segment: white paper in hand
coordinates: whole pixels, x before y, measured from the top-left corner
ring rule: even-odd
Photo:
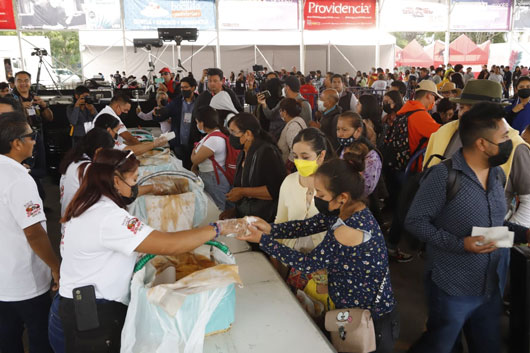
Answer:
[[[478,242],[478,245],[482,245],[491,242],[495,242],[498,248],[510,248],[513,246],[514,238],[514,233],[508,230],[508,227],[503,226],[499,227],[473,227],[472,232],[472,236],[484,236],[484,242]]]
[[[175,138],[176,137],[175,132],[171,131],[169,132],[167,132],[160,135],[160,137],[165,137],[167,141],[169,141]]]

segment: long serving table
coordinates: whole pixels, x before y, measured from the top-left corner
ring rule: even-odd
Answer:
[[[236,306],[235,321],[231,329],[224,333],[205,337],[203,353],[309,353],[316,352],[321,353],[336,352],[327,339],[306,313],[280,276],[276,272],[264,255],[258,252],[236,252],[235,256],[244,288],[236,288]]]

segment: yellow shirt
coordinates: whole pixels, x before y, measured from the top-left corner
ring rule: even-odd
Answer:
[[[295,172],[287,176],[284,180],[280,189],[277,213],[275,220],[276,224],[294,220],[303,220],[312,217],[318,213],[313,199],[308,207],[306,203],[308,189],[302,186],[299,181],[299,173]],[[304,248],[304,250],[311,250],[315,247],[322,241],[325,235],[325,231],[321,233],[315,234],[310,237],[313,243],[313,245],[311,249]],[[279,242],[291,248],[295,248],[295,244],[303,238],[298,238],[296,239],[278,239]]]

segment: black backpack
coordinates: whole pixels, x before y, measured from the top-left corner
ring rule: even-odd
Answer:
[[[398,202],[398,206],[395,212],[398,212],[398,217],[401,228],[408,236],[408,233],[404,227],[404,223],[415,196],[422,182],[429,174],[433,169],[433,167],[427,168],[434,157],[440,159],[447,169],[448,171],[448,176],[446,184],[446,203],[447,203],[454,199],[460,189],[461,181],[461,176],[460,172],[452,168],[452,159],[447,159],[439,154],[435,154],[430,157],[425,165],[425,168],[422,172],[413,174],[408,177],[400,193]],[[419,241],[415,237],[409,236],[412,249],[413,248],[418,248]]]
[[[384,161],[385,165],[397,171],[405,171],[406,168],[412,156],[416,154],[420,150],[427,139],[423,138],[416,149],[412,154],[410,152],[408,126],[408,120],[411,115],[421,110],[414,110],[401,115],[397,115],[395,121],[388,129],[384,137],[383,151]]]

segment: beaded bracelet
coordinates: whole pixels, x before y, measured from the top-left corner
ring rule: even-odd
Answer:
[[[220,230],[218,224],[214,222],[208,224],[213,227],[214,227],[214,228],[216,232],[216,236],[213,238],[216,239],[220,236]]]

